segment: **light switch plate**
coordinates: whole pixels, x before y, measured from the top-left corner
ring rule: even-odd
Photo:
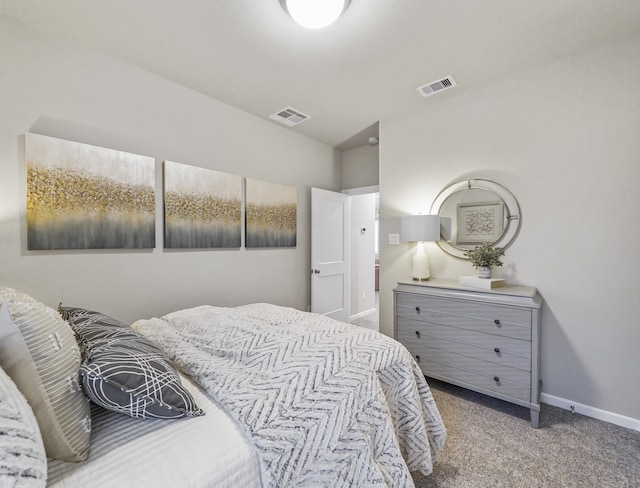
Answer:
[[[390,234],[389,233],[388,238],[389,245],[399,245],[399,234]]]

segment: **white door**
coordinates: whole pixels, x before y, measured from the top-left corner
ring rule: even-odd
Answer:
[[[350,246],[349,239],[350,197],[344,194],[315,188],[311,188],[311,311],[317,313],[329,316],[340,321],[349,322],[350,314]]]

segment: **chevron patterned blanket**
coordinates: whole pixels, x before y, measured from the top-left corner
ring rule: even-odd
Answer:
[[[132,327],[157,342],[180,368],[204,388],[237,422],[255,448],[261,463],[263,486],[270,487],[413,487],[410,470],[430,474],[436,454],[443,448],[446,435],[439,413],[424,377],[411,356],[401,344],[377,332],[333,320],[323,316],[269,304],[254,304],[233,308],[203,306],[175,312],[158,319],[140,320]]]

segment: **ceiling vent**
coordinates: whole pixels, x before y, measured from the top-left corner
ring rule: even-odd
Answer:
[[[426,97],[434,94],[457,86],[457,84],[451,75],[444,78],[424,85],[417,88],[418,92],[423,96]]]
[[[311,117],[289,107],[287,107],[269,116],[269,118],[275,120],[288,126],[293,126],[298,124],[307,120]]]

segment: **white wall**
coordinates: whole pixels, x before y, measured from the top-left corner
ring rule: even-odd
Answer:
[[[351,312],[351,317],[356,318],[375,311],[375,216],[376,194],[355,195],[351,197]],[[362,232],[363,227],[366,231]]]
[[[342,188],[345,189],[375,186],[379,184],[379,152],[378,145],[365,145],[342,152],[342,165],[341,172]]]
[[[269,122],[257,118],[114,59],[46,35],[5,16],[0,18],[0,286],[15,286],[54,307],[59,302],[101,310],[127,322],[198,304],[234,305],[256,301],[266,301],[305,309],[309,301],[310,186],[340,190],[340,165],[333,149]],[[162,200],[157,200],[157,246],[154,251],[91,251],[33,252],[26,251],[24,137],[27,131],[155,157],[158,191],[161,184],[161,162],[165,159],[298,187],[298,229],[296,249],[162,251]]]
[[[544,394],[631,419],[640,419],[640,303],[638,297],[640,269],[640,89],[640,37],[636,37],[572,57],[502,81],[472,92],[432,103],[420,111],[380,123],[381,270],[380,314],[382,331],[392,334],[392,290],[398,281],[410,277],[410,246],[387,246],[387,234],[398,231],[401,215],[428,211],[437,192],[451,182],[467,175],[494,179],[513,191],[522,208],[522,231],[513,245],[507,250],[505,267],[500,271],[510,282],[537,286],[545,301],[542,313],[542,389]],[[448,256],[433,244],[427,248],[434,277],[457,279],[461,275],[474,273],[470,263]]]

